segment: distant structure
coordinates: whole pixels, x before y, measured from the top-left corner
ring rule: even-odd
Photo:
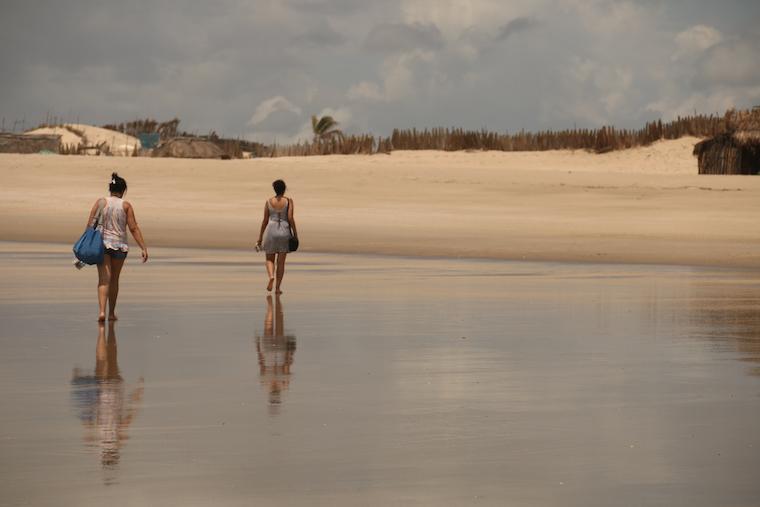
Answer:
[[[160,134],[156,132],[150,133],[138,133],[136,137],[139,139],[142,149],[151,150],[155,148],[159,145],[160,141]]]
[[[221,148],[212,142],[202,139],[186,137],[177,137],[167,141],[154,150],[152,156],[159,157],[217,159],[225,158],[225,153]]]
[[[47,152],[58,153],[61,145],[61,135],[47,134],[34,135],[6,133],[0,133],[0,153],[21,153],[25,154]]]
[[[694,153],[698,158],[699,174],[746,175],[754,175],[760,173],[760,107],[756,107],[749,111],[729,111],[726,115],[726,131],[714,137],[705,140],[695,145]]]

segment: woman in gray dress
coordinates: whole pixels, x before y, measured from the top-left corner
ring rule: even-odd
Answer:
[[[283,180],[275,180],[272,185],[276,195],[268,199],[265,205],[263,218],[257,243],[257,250],[262,249],[266,252],[266,268],[269,279],[267,289],[270,292],[275,284],[276,294],[282,294],[281,285],[284,274],[286,257],[289,250],[289,240],[292,232],[292,237],[298,238],[294,215],[294,205],[292,200],[284,196],[286,185]]]

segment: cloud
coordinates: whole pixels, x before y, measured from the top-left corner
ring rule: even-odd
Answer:
[[[512,36],[518,33],[530,30],[537,26],[538,22],[534,19],[529,17],[519,17],[513,19],[500,27],[497,35],[496,40],[501,42],[506,40]]]
[[[314,14],[331,15],[336,15],[352,13],[363,8],[365,4],[360,0],[286,0],[285,3],[294,9]]]
[[[346,37],[336,31],[327,22],[323,21],[320,24],[298,36],[293,39],[296,44],[314,48],[324,48],[334,46],[340,46],[346,42]]]
[[[374,26],[365,40],[365,47],[370,50],[382,53],[403,52],[419,49],[435,50],[443,47],[443,39],[439,30],[435,25],[416,23],[411,24],[397,23],[385,23]]]
[[[362,100],[371,102],[386,101],[384,102],[398,101],[414,95],[416,91],[423,89],[430,90],[430,79],[434,77],[430,72],[435,70],[435,54],[429,51],[416,50],[409,52],[390,56],[385,59],[381,67],[382,86],[366,80],[350,87],[347,93],[348,100]]]
[[[302,113],[301,109],[282,96],[275,96],[261,102],[257,107],[254,113],[248,122],[248,125],[253,126],[259,125],[268,119],[273,114],[281,111],[295,114],[300,116]]]
[[[380,101],[385,100],[385,94],[376,83],[374,83],[367,81],[363,81],[350,87],[347,93],[347,98],[350,100],[357,100]]]
[[[253,136],[262,140],[283,142],[300,134],[313,111],[351,109],[345,128],[388,134],[393,127],[446,125],[503,130],[554,128],[608,124],[634,128],[660,114],[733,106],[748,107],[760,101],[760,35],[746,32],[751,20],[760,18],[760,2],[724,0],[720,8],[707,0],[401,0],[370,2],[362,0],[217,0],[211,4],[192,2],[179,10],[171,0],[98,1],[82,0],[36,2],[5,0],[0,25],[5,46],[14,50],[0,52],[0,113],[8,124],[26,117],[26,126],[44,120],[47,113],[96,124],[145,117],[161,119],[178,116],[187,131]]]
[[[677,34],[675,38],[676,49],[671,58],[674,61],[696,56],[713,46],[721,42],[723,38],[720,32],[716,29],[712,27],[704,25],[696,25]]]
[[[701,87],[709,87],[717,85],[748,86],[760,84],[760,37],[748,37],[743,39],[735,40],[725,43],[717,44],[709,49],[699,63],[695,80],[696,84]]]

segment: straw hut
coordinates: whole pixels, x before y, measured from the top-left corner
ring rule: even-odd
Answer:
[[[58,153],[61,145],[61,135],[52,134],[36,135],[5,133],[0,133],[0,153],[34,153],[47,152]]]
[[[729,111],[726,115],[726,132],[696,144],[693,152],[698,158],[699,174],[752,175],[760,173],[760,107],[756,107],[751,111]]]
[[[191,158],[218,159],[223,158],[224,153],[222,149],[212,142],[202,139],[186,137],[176,137],[164,143],[153,151],[153,157]]]

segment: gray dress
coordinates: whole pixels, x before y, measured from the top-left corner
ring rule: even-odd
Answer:
[[[264,232],[262,243],[262,248],[267,254],[284,253],[289,252],[289,240],[291,236],[290,227],[288,220],[289,199],[286,203],[285,207],[281,210],[276,210],[272,207],[271,202],[267,199],[267,204],[269,212],[269,222]]]

